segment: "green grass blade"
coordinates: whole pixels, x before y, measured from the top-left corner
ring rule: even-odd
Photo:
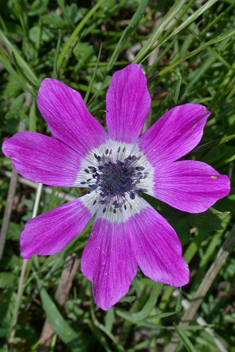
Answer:
[[[20,66],[24,71],[27,77],[33,82],[35,86],[38,86],[39,84],[38,80],[36,76],[30,67],[27,63],[22,57],[18,51],[13,45],[7,38],[1,30],[0,31],[0,36],[8,49],[10,51],[14,53]]]
[[[23,69],[20,65],[13,51],[12,54],[12,59],[15,66],[19,72],[22,76],[23,77],[25,78],[26,82],[27,82],[37,91],[39,89],[39,85],[35,85],[35,84],[27,75]]]
[[[168,71],[190,58],[199,53],[203,50],[207,48],[208,48],[208,46],[215,44],[222,41],[235,35],[235,30],[233,29],[223,34],[216,37],[200,46],[195,50],[185,56],[184,57],[177,60],[173,63],[167,66],[161,71],[159,73],[160,77],[161,76],[165,75]]]
[[[169,39],[187,27],[193,22],[207,10],[217,2],[219,0],[210,0],[208,1],[196,11],[185,21],[174,31],[172,33],[167,39]]]
[[[86,103],[87,103],[91,89],[94,81],[97,70],[99,63],[101,54],[102,46],[102,44],[100,47],[98,56],[94,72],[93,73],[92,77],[89,84],[88,89],[85,96],[84,101]]]
[[[58,75],[57,68],[58,67],[57,64],[58,56],[60,48],[61,42],[61,32],[59,29],[58,34],[58,39],[57,44],[56,51],[54,59],[53,68],[53,79],[57,79]]]
[[[195,148],[193,152],[197,152],[201,151],[206,150],[214,146],[229,142],[231,140],[235,138],[235,134],[231,134],[233,135],[226,136],[222,138],[202,144],[202,145]]]
[[[114,51],[110,59],[107,67],[107,71],[111,70],[120,52],[123,48],[126,42],[131,34],[137,26],[139,23],[143,15],[148,4],[149,0],[142,0],[139,4],[139,5],[127,28],[124,31],[119,41],[116,46]]]
[[[174,323],[175,329],[176,331],[179,336],[181,341],[182,341],[188,352],[197,352],[194,347],[193,345],[181,328],[178,325],[177,327]]]
[[[105,1],[106,0],[99,0],[97,4],[92,8],[82,20],[75,29],[68,40],[65,44],[58,58],[57,65],[57,70],[60,67],[64,59],[67,54],[72,43],[75,39],[76,37],[81,31],[88,21],[98,9]]]
[[[29,92],[34,96],[36,96],[34,92],[27,86],[26,82],[15,70],[12,66],[10,62],[8,60],[3,49],[0,46],[0,61],[3,65],[5,68],[10,74],[21,86],[24,90]]]
[[[150,37],[147,42],[139,52],[135,58],[134,61],[135,63],[139,63],[149,52],[152,47],[156,42],[172,19],[177,15],[186,1],[187,0],[177,0],[156,28],[153,33]]]

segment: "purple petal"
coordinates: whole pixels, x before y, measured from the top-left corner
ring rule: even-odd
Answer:
[[[151,106],[151,98],[147,88],[147,80],[141,69],[141,66],[136,64],[131,64],[119,71],[118,71],[113,75],[106,97],[106,102],[107,108],[106,119],[108,131],[111,139],[120,142],[133,143],[138,139]]]
[[[82,159],[76,152],[61,142],[50,137],[33,132],[19,132],[12,137],[4,141],[2,149],[4,154],[8,157],[12,158],[13,164],[16,170],[24,177],[33,180],[33,181],[55,186],[74,186],[76,182]]]
[[[219,199],[225,197],[230,191],[230,181],[228,176],[220,174],[208,164],[198,161],[184,160],[163,165],[159,168],[155,167],[154,182],[155,182],[153,194],[154,197],[180,210],[192,213],[199,213],[205,211]]]
[[[131,241],[133,252],[138,264],[145,275],[155,281],[165,283],[177,287],[187,284],[189,280],[189,270],[185,261],[182,257],[182,249],[181,244],[174,229],[170,225],[160,214],[143,200],[142,201],[146,204],[144,209],[130,218],[126,223]]]
[[[139,144],[140,150],[144,152],[151,163],[154,166],[177,160],[189,152],[198,144],[202,137],[204,128],[206,121],[210,114],[203,105],[189,103],[175,107],[168,111],[140,137]]]
[[[40,111],[49,126],[52,133],[57,139],[62,141],[83,156],[89,153],[94,148],[96,148],[107,140],[107,133],[101,124],[90,114],[79,92],[73,89],[61,82],[54,79],[46,78],[41,84],[37,98],[37,104]]]
[[[137,264],[135,259],[133,256],[127,231],[128,229],[123,222],[109,222],[108,220],[99,218],[95,222],[93,229],[83,253],[81,264],[81,269],[83,273],[89,280],[93,281],[93,286],[94,300],[99,307],[105,310],[109,309],[113,305],[128,292],[130,284],[137,272]]]
[[[24,258],[28,258],[35,254],[44,255],[51,255],[60,251],[68,245],[85,227],[94,214],[95,209],[88,205],[93,201],[90,194],[89,194],[55,208],[44,214],[38,216],[30,220],[26,223],[25,228],[20,237],[21,253]]]

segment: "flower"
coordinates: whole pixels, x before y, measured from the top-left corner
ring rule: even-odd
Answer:
[[[225,175],[221,175],[210,166],[202,162],[188,160],[176,161],[194,148],[201,140],[203,129],[210,112],[202,105],[188,103],[169,110],[139,138],[143,126],[151,105],[151,99],[147,87],[147,80],[139,65],[131,64],[113,75],[107,94],[107,133],[104,128],[89,112],[80,94],[60,81],[48,78],[43,80],[37,96],[37,105],[55,138],[32,132],[19,132],[3,143],[3,152],[7,157],[11,157],[15,168],[22,176],[31,180],[53,186],[87,187],[91,189],[86,195],[58,207],[27,222],[20,238],[22,256],[27,259],[34,254],[49,255],[59,252],[82,231],[90,219],[96,214],[93,228],[81,259],[81,269],[85,276],[93,282],[94,301],[103,309],[108,309],[127,293],[131,282],[136,275],[138,265],[144,274],[154,280],[178,287],[187,284],[189,277],[189,269],[182,255],[182,247],[175,231],[165,219],[139,195],[143,192],[185,212],[197,213],[205,211],[219,199],[227,195],[230,191],[229,178]]]

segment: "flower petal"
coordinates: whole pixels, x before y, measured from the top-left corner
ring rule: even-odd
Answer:
[[[73,89],[61,82],[54,79],[46,78],[41,84],[37,98],[37,104],[40,111],[49,126],[52,133],[57,139],[62,141],[83,156],[89,153],[91,149],[96,148],[107,141],[107,134],[103,126],[90,114],[79,92]]]
[[[135,143],[140,134],[151,106],[151,98],[147,88],[147,80],[141,69],[141,66],[136,64],[131,64],[123,69],[114,73],[106,96],[106,101],[107,111],[106,116],[107,128],[111,139],[115,141],[130,143]]]
[[[161,282],[177,287],[187,284],[189,280],[189,270],[185,261],[182,257],[182,249],[180,241],[175,231],[165,219],[154,209],[142,199],[143,207],[141,211],[128,219],[125,225],[128,229],[128,231],[131,241],[133,253],[143,273],[154,281]]]
[[[141,151],[143,151],[146,155],[149,161],[155,166],[165,163],[177,160],[189,152],[198,144],[202,137],[204,128],[206,121],[210,114],[203,105],[190,103],[175,107],[168,111],[140,137],[138,144]]]
[[[65,247],[83,230],[97,209],[97,208],[92,205],[94,200],[90,193],[80,198],[69,202],[51,210],[30,220],[26,223],[25,228],[20,237],[21,253],[24,258],[28,258],[35,254],[44,255],[51,255],[60,251]]]
[[[94,300],[99,307],[105,310],[109,309],[113,305],[128,292],[130,284],[137,272],[137,264],[132,252],[125,222],[111,222],[104,218],[96,218],[96,219],[93,229],[83,253],[81,261],[81,269],[83,273],[89,280],[93,281],[93,286]]]
[[[188,160],[180,161],[167,164],[155,169],[154,180],[155,183],[153,193],[149,194],[162,201],[180,210],[192,213],[199,213],[205,211],[219,199],[226,196],[230,191],[230,181],[227,175],[222,175],[209,165],[203,162]]]
[[[38,133],[25,131],[17,133],[3,143],[3,153],[8,157],[12,158],[13,164],[16,170],[24,177],[34,181],[54,186],[79,186],[80,179],[82,176],[82,171],[78,177],[81,163],[83,160],[76,152],[63,143],[50,137]]]

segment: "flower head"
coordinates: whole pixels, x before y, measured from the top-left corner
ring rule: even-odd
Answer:
[[[81,96],[78,92],[57,80],[51,79],[44,79],[38,92],[37,105],[55,138],[32,132],[20,132],[4,142],[3,151],[6,156],[11,157],[15,168],[21,175],[34,181],[55,186],[87,187],[91,190],[82,197],[58,207],[27,222],[20,238],[22,256],[27,259],[34,254],[49,255],[59,252],[82,231],[92,216],[96,214],[93,228],[81,260],[81,270],[88,279],[92,281],[95,302],[103,309],[108,309],[128,292],[130,284],[137,272],[138,265],[146,276],[156,281],[160,281],[178,287],[186,284],[189,279],[189,270],[185,261],[182,257],[182,247],[175,231],[165,219],[139,195],[146,193],[182,211],[196,213],[205,211],[219,199],[227,195],[230,191],[229,178],[220,174],[210,166],[202,162],[188,160],[176,161],[194,148],[201,139],[206,121],[210,114],[203,105],[195,104],[187,104],[175,107],[167,112],[139,138],[143,126],[151,105],[151,100],[147,87],[147,81],[138,64],[131,64],[113,75],[106,97],[107,109],[106,119],[108,134],[104,128],[89,112]]]

